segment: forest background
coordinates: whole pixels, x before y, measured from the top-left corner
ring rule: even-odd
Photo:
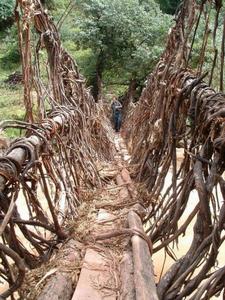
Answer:
[[[169,28],[173,24],[176,12],[181,0],[78,0],[74,1],[62,0],[43,0],[42,3],[57,25],[60,32],[63,45],[76,61],[81,72],[85,77],[87,84],[91,89],[97,102],[100,97],[108,101],[114,95],[123,97],[129,93],[135,102],[141,93],[148,75],[154,67],[164,49]],[[8,119],[24,120],[23,89],[21,82],[22,76],[21,57],[18,43],[17,26],[14,17],[15,0],[1,0],[0,5],[0,121]],[[12,138],[19,133],[12,129],[7,131],[7,135]],[[36,34],[32,31],[32,45],[36,44]],[[45,70],[44,57],[41,67]]]

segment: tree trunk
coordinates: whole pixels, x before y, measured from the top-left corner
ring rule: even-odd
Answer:
[[[128,91],[127,96],[128,94],[129,103],[134,99],[136,90],[138,86],[138,82],[137,82],[136,78],[134,78],[130,80]]]
[[[124,118],[126,115],[127,110],[128,112],[128,108],[130,104],[133,100],[135,95],[136,89],[138,85],[136,78],[132,78],[134,79],[131,79],[129,85],[128,90],[123,99],[123,114]]]
[[[92,93],[95,100],[95,102],[97,102],[101,99],[102,95],[102,75],[104,67],[104,57],[102,52],[102,50],[98,56],[96,66],[96,71],[95,76],[93,80],[92,89]]]

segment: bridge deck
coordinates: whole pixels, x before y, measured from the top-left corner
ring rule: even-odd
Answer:
[[[132,300],[137,299],[156,300],[157,299],[153,268],[150,256],[151,248],[151,243],[145,235],[142,226],[141,218],[145,212],[139,201],[138,193],[126,167],[129,160],[129,156],[127,152],[126,147],[121,137],[117,135],[114,140],[117,151],[117,154],[113,163],[104,167],[101,172],[108,182],[100,191],[95,192],[94,206],[90,205],[85,214],[92,217],[88,230],[84,229],[89,236],[89,238],[80,239],[84,253],[83,258],[80,263],[81,269],[78,281],[73,289],[72,296],[68,292],[68,282],[72,279],[68,277],[64,281],[59,275],[58,284],[56,277],[52,276],[47,282],[38,298],[40,300],[49,299],[49,287],[51,290],[51,299],[78,300],[90,299],[95,300],[106,299],[110,300],[117,299]],[[53,293],[52,286],[52,281],[54,281],[55,293]]]

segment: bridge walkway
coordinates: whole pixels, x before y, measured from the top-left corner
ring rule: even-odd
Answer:
[[[101,175],[107,184],[100,190],[96,190],[88,197],[94,197],[91,201],[81,205],[79,214],[80,214],[79,220],[72,230],[74,238],[67,243],[65,255],[61,259],[60,266],[67,265],[66,269],[58,268],[52,276],[50,269],[45,275],[46,277],[45,283],[37,299],[40,300],[55,299],[74,300],[83,300],[87,299],[98,300],[103,299],[112,300],[116,299],[131,300],[140,299],[157,300],[156,288],[154,281],[154,273],[151,258],[151,242],[144,233],[141,220],[145,215],[145,211],[141,203],[136,187],[129,174],[129,161],[130,157],[127,151],[126,146],[122,138],[119,134],[114,134],[114,141],[117,152],[112,163],[103,165],[101,171]],[[68,272],[68,264],[72,270],[75,263],[75,272]]]

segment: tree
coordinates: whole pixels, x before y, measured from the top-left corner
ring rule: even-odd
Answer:
[[[83,49],[91,48],[93,57],[95,62],[95,71],[92,77],[93,94],[97,102],[101,95],[103,77],[105,73],[113,73],[118,75],[111,76],[130,82],[135,86],[133,82],[138,82],[146,76],[150,71],[154,63],[158,58],[162,50],[165,39],[165,34],[170,26],[170,17],[162,13],[159,8],[159,5],[152,0],[78,0],[76,9],[79,8],[79,15],[76,20],[76,25],[78,29],[75,35],[75,39],[78,46]]]

